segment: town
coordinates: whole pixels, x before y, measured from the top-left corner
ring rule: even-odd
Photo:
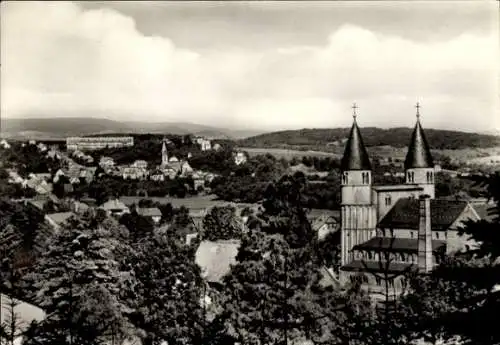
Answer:
[[[145,252],[138,252],[147,267],[176,260],[192,260],[189,274],[199,273],[203,288],[199,306],[191,305],[192,310],[178,310],[187,313],[204,310],[202,318],[204,326],[195,337],[206,337],[207,327],[214,327],[224,306],[219,303],[226,298],[233,270],[246,263],[238,258],[242,250],[256,250],[257,236],[271,236],[297,231],[302,235],[294,239],[305,246],[308,240],[316,243],[314,254],[319,286],[339,303],[356,285],[364,298],[384,307],[402,304],[401,296],[411,302],[415,274],[428,274],[454,254],[478,247],[474,237],[463,233],[462,227],[471,222],[495,222],[495,205],[488,201],[486,190],[462,183],[460,189],[452,188],[453,180],[495,179],[499,176],[480,171],[444,169],[434,162],[424,131],[418,118],[410,140],[404,164],[389,166],[402,171],[388,174],[386,160],[379,158],[374,171],[354,114],[354,123],[346,140],[341,140],[345,148],[341,159],[311,157],[278,159],[269,154],[252,156],[227,140],[210,140],[199,136],[151,135],[70,137],[65,141],[1,140],[2,223],[8,225],[2,229],[2,251],[7,254],[3,260],[3,309],[23,303],[37,311],[32,321],[43,322],[46,301],[38,302],[37,294],[45,293],[48,300],[56,297],[40,283],[54,279],[39,270],[57,269],[58,261],[69,254],[64,281],[76,279],[83,255],[87,260],[114,260],[116,266],[119,256],[99,259],[102,241],[115,241],[114,251],[123,239],[130,245],[154,245]],[[96,261],[92,280],[109,279]],[[172,279],[176,267],[164,268],[156,279]],[[418,340],[425,339],[427,330],[412,330],[411,336]],[[281,226],[270,221],[279,214],[290,218]],[[28,331],[15,322],[9,327],[17,329],[16,337]],[[331,192],[318,198],[318,187]],[[174,283],[171,296],[163,297],[170,301],[177,294]],[[95,339],[108,339],[107,329]],[[240,183],[240,191],[231,191],[233,183]],[[306,216],[304,220],[296,219],[296,211]],[[294,193],[302,195],[295,203],[291,198]],[[274,258],[268,264],[275,265],[283,259]],[[62,325],[57,327],[81,327],[76,320],[74,326]],[[291,329],[300,329],[303,325],[290,325]],[[439,337],[445,332],[441,330],[432,336]],[[87,244],[78,244],[83,235]],[[264,251],[274,251],[262,243]],[[91,235],[99,229],[102,235]],[[173,258],[171,250],[179,251]]]

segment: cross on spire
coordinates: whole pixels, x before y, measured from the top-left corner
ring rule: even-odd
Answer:
[[[358,107],[356,104],[357,103],[353,103],[352,107],[351,107],[353,110],[353,117],[355,120],[357,115],[356,110]]]
[[[420,116],[420,107],[421,107],[419,102],[417,102],[415,108],[417,109],[416,114],[418,120]]]

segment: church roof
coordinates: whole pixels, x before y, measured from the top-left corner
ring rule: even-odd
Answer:
[[[378,225],[379,228],[408,229],[418,229],[419,225],[419,199],[404,198],[400,198],[393,207],[382,219]],[[455,200],[434,199],[430,200],[431,214],[431,230],[447,230],[453,223],[464,211],[468,202]]]
[[[422,127],[419,120],[417,118],[417,122],[413,131],[408,149],[408,152],[404,163],[405,169],[418,168],[429,168],[433,167],[433,159]]]
[[[410,272],[417,269],[417,265],[413,264],[396,262],[391,262],[367,261],[355,260],[341,267],[341,271],[366,272],[380,272],[395,273]]]
[[[362,250],[386,251],[399,252],[411,252],[416,253],[418,250],[418,239],[401,238],[381,237],[374,237],[374,238],[353,247],[353,249]],[[446,241],[440,240],[432,240],[432,245],[433,251],[437,251],[446,244]]]
[[[371,166],[368,154],[363,142],[361,134],[358,126],[355,119],[349,135],[349,136],[344,153],[341,163],[341,171],[354,170],[371,170]]]

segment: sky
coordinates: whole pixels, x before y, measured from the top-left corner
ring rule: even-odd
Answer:
[[[155,122],[188,122],[228,128],[271,130],[349,126],[352,121],[352,103],[357,103],[358,123],[362,126],[391,127],[412,127],[415,121],[415,104],[419,101],[423,127],[482,132],[500,130],[499,11],[497,1],[462,1],[288,2],[284,1],[268,2],[27,2],[5,1],[1,3],[1,47],[0,104],[2,117],[102,117],[110,119]]]

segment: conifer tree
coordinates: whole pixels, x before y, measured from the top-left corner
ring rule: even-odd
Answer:
[[[329,342],[334,343],[348,338],[350,326],[341,327],[340,323],[345,321],[352,305],[345,296],[332,288],[321,284],[321,268],[316,253],[317,245],[316,236],[307,219],[305,211],[301,206],[301,191],[304,181],[295,177],[285,177],[276,184],[269,187],[263,204],[264,212],[257,216],[260,222],[252,231],[243,237],[236,264],[224,281],[224,311],[220,317],[225,319],[227,332],[238,342],[245,344],[286,344],[307,339],[316,343]]]
[[[130,271],[119,262],[130,250],[116,237],[120,232],[118,224],[105,221],[96,222],[95,215],[89,212],[82,217],[70,220],[68,226],[60,230],[52,239],[47,252],[37,266],[34,276],[35,286],[38,290],[36,299],[40,307],[44,308],[47,314],[46,320],[40,324],[38,329],[32,332],[40,337],[55,337],[67,344],[97,344],[109,340],[112,333],[121,338],[126,337],[133,328],[128,321],[129,310],[120,295],[123,286],[130,277]],[[52,329],[49,335],[39,333]]]
[[[165,340],[169,345],[182,344],[193,344],[200,343],[203,336],[203,329],[202,310],[200,300],[202,296],[202,281],[199,268],[194,262],[194,253],[191,247],[179,245],[176,241],[163,234],[155,234],[154,236],[146,238],[139,242],[136,254],[130,259],[133,264],[134,276],[136,280],[135,284],[129,289],[130,305],[134,310],[131,319],[135,326],[142,331],[141,336],[144,345],[156,344]]]

